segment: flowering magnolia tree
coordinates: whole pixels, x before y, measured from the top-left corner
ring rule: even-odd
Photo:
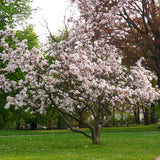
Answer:
[[[106,44],[105,33],[103,33],[100,27],[104,22],[111,26],[109,15],[104,15],[99,11],[99,15],[93,13],[98,9],[94,3],[99,1],[85,1],[82,0],[77,3],[80,11],[80,16],[77,21],[72,18],[68,19],[74,24],[73,29],[70,33],[68,41],[62,41],[59,43],[54,43],[51,49],[47,55],[43,55],[38,49],[34,48],[29,52],[26,40],[20,42],[15,38],[15,34],[8,31],[1,31],[0,34],[3,51],[0,55],[1,62],[6,66],[0,69],[0,88],[4,90],[7,93],[13,91],[17,94],[13,96],[8,96],[5,108],[9,108],[11,106],[15,106],[15,108],[24,107],[26,111],[43,113],[48,106],[54,107],[61,114],[66,115],[89,128],[91,132],[91,135],[81,130],[73,129],[66,118],[62,117],[65,122],[72,131],[79,132],[92,139],[93,144],[100,144],[100,133],[102,128],[105,127],[110,120],[110,111],[111,107],[118,107],[120,103],[121,105],[130,104],[131,107],[138,102],[146,106],[150,104],[155,100],[160,99],[160,93],[158,88],[153,88],[151,81],[157,77],[150,71],[145,69],[141,64],[142,58],[138,61],[136,66],[134,66],[129,69],[125,68],[121,63],[122,58],[113,47]],[[19,80],[9,79],[8,75],[16,72],[18,69],[24,74],[24,78]],[[11,48],[7,43],[7,39],[12,37],[16,44],[16,48]],[[90,6],[90,10],[85,10],[86,5]],[[85,115],[89,115],[87,120]]]

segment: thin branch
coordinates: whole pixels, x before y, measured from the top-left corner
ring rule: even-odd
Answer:
[[[64,21],[65,34],[66,41],[68,41],[69,31],[68,33],[68,28],[66,22],[67,17],[66,19],[67,16],[68,6],[65,11],[64,19],[63,23]]]
[[[126,21],[131,26],[136,29],[139,33],[144,34],[144,32],[134,22],[129,16],[126,10],[123,8],[123,12],[124,12],[124,14],[123,13],[120,13],[120,14]],[[124,16],[124,15],[126,15]],[[127,16],[125,17],[125,16]]]
[[[58,43],[58,42],[54,37],[51,32],[48,26],[48,24],[46,20],[44,18],[45,24],[46,22],[46,27],[50,35],[50,36],[54,42]]]

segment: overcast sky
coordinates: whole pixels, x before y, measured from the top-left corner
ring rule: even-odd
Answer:
[[[64,22],[63,24],[65,12],[67,8],[70,5],[69,0],[34,0],[33,4],[33,8],[35,8],[39,7],[40,9],[34,14],[33,15],[33,19],[28,21],[30,22],[29,23],[35,24],[35,30],[41,41],[43,41],[48,33],[46,28],[45,25],[44,18],[48,23],[49,28],[53,34],[56,34],[60,28],[61,30],[64,25]]]

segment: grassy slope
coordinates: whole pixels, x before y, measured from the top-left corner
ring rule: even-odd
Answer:
[[[0,130],[0,135],[14,135],[12,136],[0,137],[0,160],[55,160],[93,160],[143,160],[153,160],[156,156],[160,155],[160,133],[156,125],[144,127],[143,126],[135,127],[129,127],[117,128],[119,127],[111,128],[107,128],[103,129],[101,136],[102,145],[93,145],[89,139],[80,134],[74,134],[66,130],[58,131],[12,131]],[[16,135],[23,135],[28,133],[28,136],[13,136]],[[38,136],[29,136],[32,134]]]

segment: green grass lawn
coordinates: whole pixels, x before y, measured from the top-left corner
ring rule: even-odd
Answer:
[[[151,125],[153,126],[142,127],[144,126],[132,127],[120,127],[106,128],[102,130],[101,139],[101,145],[92,145],[91,140],[80,134],[74,133],[67,130],[63,130],[57,131],[56,130],[50,131],[26,131],[4,130],[0,130],[0,160],[154,160],[160,153],[160,130],[157,130],[157,125]]]

